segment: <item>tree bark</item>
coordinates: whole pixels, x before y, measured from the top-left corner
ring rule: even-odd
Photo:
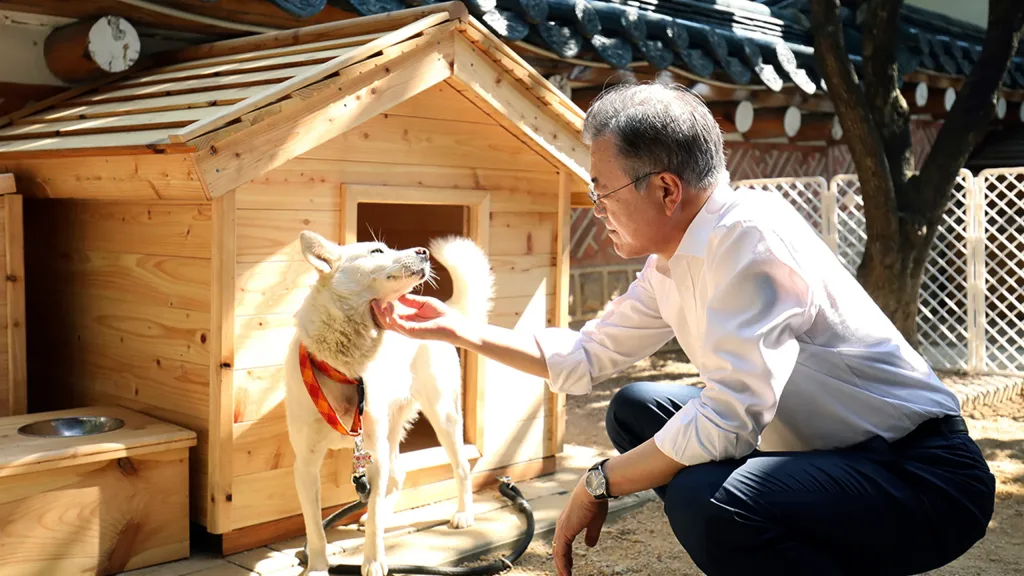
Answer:
[[[913,175],[914,160],[907,103],[898,89],[895,44],[899,39],[901,0],[868,0],[863,41],[863,90],[859,85],[844,47],[838,0],[810,0],[816,61],[825,79],[859,177],[864,205],[867,239],[864,255],[856,277],[912,346],[918,346],[917,315],[924,267],[959,171],[995,113],[995,95],[1018,43],[1024,19],[1024,4],[1018,0],[990,0],[988,29],[981,55],[949,114],[919,175]]]

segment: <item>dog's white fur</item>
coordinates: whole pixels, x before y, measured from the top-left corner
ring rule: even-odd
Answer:
[[[455,528],[465,528],[473,524],[472,497],[469,463],[460,451],[463,443],[463,419],[461,409],[461,366],[456,348],[444,342],[415,340],[392,331],[379,330],[372,318],[371,300],[393,301],[431,278],[429,258],[423,248],[396,251],[377,241],[341,246],[307,230],[302,232],[299,239],[305,259],[318,271],[318,278],[296,315],[296,330],[286,359],[286,408],[289,437],[295,454],[294,477],[305,525],[308,574],[328,574],[327,545],[321,516],[320,467],[327,450],[354,447],[353,439],[329,428],[316,409],[303,385],[298,362],[298,345],[302,341],[313,355],[345,374],[364,378],[363,446],[374,458],[366,472],[371,490],[365,520],[363,576],[381,576],[389,572],[383,541],[386,524],[405,476],[398,466],[399,445],[421,408],[451,461],[459,494],[457,508],[449,523]],[[451,272],[454,293],[447,304],[474,322],[486,322],[493,298],[493,278],[486,254],[469,239],[452,236],[432,240],[428,251]],[[354,386],[339,385],[315,370],[325,394],[346,427],[350,426],[358,396]]]

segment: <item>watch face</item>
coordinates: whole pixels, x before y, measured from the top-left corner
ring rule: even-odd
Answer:
[[[588,471],[585,481],[585,486],[589,493],[596,496],[604,493],[606,488],[604,476],[598,470]]]

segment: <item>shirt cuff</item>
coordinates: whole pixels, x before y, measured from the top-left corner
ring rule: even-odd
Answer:
[[[735,433],[720,427],[702,415],[698,409],[702,404],[700,398],[694,398],[674,414],[654,436],[655,445],[667,456],[686,466],[691,466],[711,461],[718,461],[742,456],[738,451],[738,439]]]
[[[535,339],[545,359],[549,374],[549,387],[553,392],[580,395],[590,392],[593,384],[585,351],[581,345],[581,336],[579,332],[567,328],[557,327],[548,327],[535,333]]]

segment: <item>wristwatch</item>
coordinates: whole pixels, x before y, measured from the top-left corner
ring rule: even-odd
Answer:
[[[603,469],[603,465],[608,460],[607,458],[593,465],[585,474],[584,483],[586,490],[597,500],[613,499],[617,498],[609,495],[607,477]]]

